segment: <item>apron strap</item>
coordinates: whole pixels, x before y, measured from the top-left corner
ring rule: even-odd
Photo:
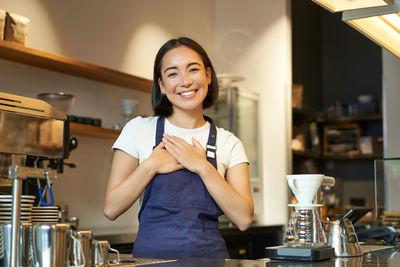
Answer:
[[[210,123],[210,127],[207,145],[206,146],[206,153],[208,161],[216,168],[217,168],[216,149],[216,140],[217,132],[216,127],[213,121],[210,117],[204,115],[204,119]],[[162,140],[164,132],[165,118],[165,117],[160,116],[157,121],[156,132],[156,139],[155,146],[152,148],[154,149]]]
[[[216,140],[217,132],[216,127],[213,121],[210,117],[204,115],[204,117],[210,124],[210,128],[208,140],[206,147],[206,153],[208,161],[217,169],[217,165],[216,148]]]
[[[156,146],[160,145],[159,144],[162,140],[164,132],[165,117],[160,116],[157,121],[156,132],[156,138],[155,147],[154,145],[153,150]]]

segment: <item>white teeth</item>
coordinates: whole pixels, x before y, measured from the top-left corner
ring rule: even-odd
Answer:
[[[195,91],[189,91],[181,93],[181,95],[185,96],[189,96],[195,93],[193,92]]]

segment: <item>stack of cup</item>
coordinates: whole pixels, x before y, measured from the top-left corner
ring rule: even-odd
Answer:
[[[12,227],[11,223],[0,223],[0,267],[10,267],[11,259],[11,247]],[[29,249],[30,231],[31,223],[27,222],[21,222],[19,233],[18,243],[17,266],[28,266],[29,258]]]
[[[0,267],[9,267],[11,262],[11,251],[12,229],[12,195],[8,195],[2,194],[0,197]],[[21,195],[20,218],[20,223],[21,221],[19,232],[17,252],[17,262],[18,266],[25,266],[28,264],[29,254],[29,239],[31,223],[31,215],[32,207],[36,197],[31,195]]]

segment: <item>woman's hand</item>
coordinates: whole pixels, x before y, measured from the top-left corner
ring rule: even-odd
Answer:
[[[163,142],[165,143],[165,147],[168,152],[185,168],[197,174],[201,171],[202,167],[210,163],[207,161],[205,149],[202,146],[196,139],[192,138],[193,145],[191,145],[181,138],[175,136],[171,136],[164,133],[163,138]]]
[[[160,144],[156,147],[155,148],[148,159],[149,160],[150,160],[154,167],[156,165],[157,173],[164,174],[172,172],[183,168],[183,167],[177,160],[174,156],[169,153],[170,152],[165,149],[165,144],[164,142],[160,142]]]
[[[241,163],[227,169],[225,179],[218,172],[207,160],[205,149],[201,145],[198,141],[192,137],[193,145],[191,145],[181,138],[164,134],[163,140],[166,150],[173,155],[180,164],[187,169],[199,175],[203,181],[209,193],[225,213],[238,227],[242,231],[247,229],[251,224],[253,219],[254,205],[252,199],[249,180],[248,163]]]
[[[151,181],[157,173],[169,173],[183,168],[181,164],[165,149],[165,144],[162,142],[152,151],[151,155],[140,164],[138,159],[118,149],[115,150],[109,178],[107,184],[104,196],[103,211],[106,217],[112,220],[116,219],[133,205],[144,191],[146,187]]]

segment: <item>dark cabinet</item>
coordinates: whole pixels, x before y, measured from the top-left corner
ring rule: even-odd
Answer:
[[[305,132],[305,143],[303,151],[292,150],[292,171],[294,174],[309,173],[322,173],[326,175],[335,177],[336,181],[335,187],[325,195],[324,203],[327,207],[327,215],[334,213],[341,213],[353,206],[363,206],[374,207],[374,160],[383,156],[382,127],[382,117],[379,113],[361,116],[353,116],[329,118],[309,115],[292,120],[297,126],[302,125]],[[310,131],[316,132],[317,136],[317,141],[312,142],[313,136]]]
[[[283,229],[283,225],[275,225],[273,226],[253,226],[244,232],[235,227],[221,226],[219,230],[226,244],[229,254],[232,259],[256,259],[265,258],[265,247],[270,246],[282,245]],[[124,234],[120,235],[94,236],[97,240],[108,240],[110,243],[112,248],[119,250],[120,253],[125,254],[130,254],[134,245],[131,240],[135,239],[136,234]]]
[[[382,138],[383,133],[382,122],[382,114],[372,114],[360,116],[347,116],[327,118],[322,116],[317,116],[313,113],[304,111],[300,114],[299,110],[293,109],[293,139],[301,140],[302,145],[292,145],[294,163],[301,159],[310,158],[322,160],[345,159],[349,160],[366,159],[382,158],[383,147]],[[294,173],[300,170],[294,169]],[[365,142],[369,140],[369,145]]]
[[[282,244],[283,230],[283,226],[278,225],[276,226],[254,226],[243,232],[236,228],[232,227],[220,228],[220,232],[225,241],[230,257],[234,259],[256,259],[265,258],[265,247],[281,245]]]

